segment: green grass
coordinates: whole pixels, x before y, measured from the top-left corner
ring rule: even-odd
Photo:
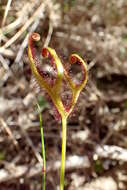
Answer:
[[[40,105],[37,103],[37,108],[39,115],[40,122],[40,126],[41,140],[41,147],[42,151],[43,165],[43,171],[42,169],[43,175],[42,186],[42,190],[45,190],[45,185],[46,181],[45,183],[46,179],[46,164],[45,151],[44,136],[43,128],[42,123],[42,117]]]

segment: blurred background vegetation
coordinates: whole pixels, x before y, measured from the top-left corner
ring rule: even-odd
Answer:
[[[27,53],[27,45],[28,35],[34,31],[38,32],[41,36],[41,42],[37,45],[40,50],[44,45],[48,45],[56,50],[63,63],[67,68],[69,55],[73,53],[77,53],[87,61],[89,72],[89,78],[88,83],[81,95],[74,111],[69,119],[68,126],[67,153],[65,190],[127,190],[127,87],[127,0],[121,0],[55,0],[36,1],[32,0],[0,0],[0,190],[41,190],[42,173],[41,166],[42,161],[41,154],[41,146],[39,122],[39,118],[36,109],[36,99],[41,107],[45,138],[47,169],[46,190],[57,190],[59,185],[61,142],[61,132],[60,123],[53,118],[54,113],[53,109],[46,98],[43,91],[38,86],[31,75]],[[77,68],[74,68],[75,76],[79,74]]]

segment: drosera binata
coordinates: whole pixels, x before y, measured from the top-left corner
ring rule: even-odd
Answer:
[[[82,78],[80,83],[76,83],[72,80],[70,76],[64,67],[61,61],[57,55],[54,49],[50,48],[51,47],[42,48],[42,54],[43,58],[47,58],[51,60],[50,61],[51,65],[56,73],[56,78],[51,80],[48,80],[48,75],[46,79],[45,74],[43,68],[40,67],[40,61],[37,56],[35,47],[35,43],[39,41],[40,41],[40,35],[37,33],[33,33],[29,36],[28,45],[28,55],[30,62],[30,66],[33,74],[41,88],[46,91],[46,92],[51,99],[53,104],[59,115],[59,119],[61,120],[62,124],[62,144],[61,163],[60,184],[60,190],[64,190],[64,179],[65,171],[66,151],[66,147],[67,127],[67,120],[75,105],[82,90],[85,86],[87,82],[88,76],[87,70],[87,66],[83,59],[79,56],[76,54],[72,54],[69,59],[69,63],[72,64],[77,64],[81,65],[82,71]],[[68,107],[66,104],[62,101],[61,94],[61,90],[63,81],[66,81],[72,93],[72,96]]]

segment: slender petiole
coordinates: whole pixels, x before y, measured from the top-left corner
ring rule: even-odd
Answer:
[[[65,169],[66,154],[66,145],[67,131],[67,118],[66,117],[62,117],[62,147],[61,162],[61,167],[60,182],[60,190],[64,190],[64,183]]]

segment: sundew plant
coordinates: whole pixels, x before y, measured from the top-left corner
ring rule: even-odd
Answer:
[[[62,142],[61,163],[60,184],[60,190],[64,190],[64,179],[65,171],[66,151],[66,147],[67,127],[67,122],[68,118],[74,107],[82,90],[85,86],[87,81],[88,76],[87,71],[87,66],[83,59],[78,55],[76,54],[72,54],[69,59],[69,63],[72,64],[77,64],[81,65],[82,77],[80,83],[78,83],[74,82],[69,74],[63,65],[61,61],[57,55],[54,49],[50,48],[51,47],[42,48],[42,54],[43,58],[47,58],[51,60],[50,61],[52,68],[52,72],[56,73],[56,75],[55,79],[53,79],[49,80],[48,77],[50,76],[45,77],[45,74],[44,67],[41,68],[40,63],[40,61],[37,55],[38,52],[36,50],[35,45],[39,40],[40,42],[40,35],[37,33],[33,33],[29,36],[28,47],[28,55],[30,62],[30,66],[33,74],[36,80],[39,85],[48,95],[51,98],[52,102],[60,117],[58,118],[61,120],[62,126]],[[62,85],[65,80],[66,83],[69,87],[72,93],[72,96],[68,105],[66,102],[61,97],[61,93]]]

